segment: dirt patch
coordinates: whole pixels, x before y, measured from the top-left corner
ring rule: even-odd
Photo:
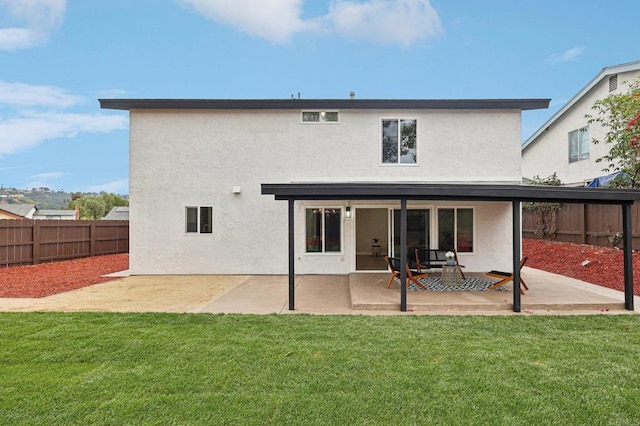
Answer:
[[[557,242],[541,240],[525,239],[523,243],[523,256],[528,256],[527,266],[584,281],[624,292],[623,259],[623,251],[615,248],[602,247],[564,242]],[[640,295],[640,252],[633,252],[634,283],[634,295]]]

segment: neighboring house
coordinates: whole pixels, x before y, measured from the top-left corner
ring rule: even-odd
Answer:
[[[129,220],[129,207],[123,206],[120,207],[116,206],[118,207],[113,207],[107,215],[100,220]]]
[[[79,220],[79,210],[76,206],[76,210],[67,210],[55,209],[57,210],[49,209],[40,209],[35,212],[32,219],[41,220]]]
[[[596,124],[589,125],[584,115],[593,113],[592,107],[595,101],[604,98],[610,94],[623,93],[628,91],[629,83],[640,77],[640,61],[637,61],[605,68],[522,144],[522,163],[523,177],[530,178],[537,176],[544,178],[556,173],[563,184],[570,186],[585,186],[597,177],[608,175],[603,170],[608,163],[595,161],[608,153],[610,147],[603,142],[607,130]],[[598,144],[591,143],[594,138],[602,142]]]
[[[522,177],[520,144],[521,111],[548,107],[548,99],[497,100],[161,100],[102,99],[101,108],[130,110],[130,270],[132,274],[282,274],[288,271],[287,205],[261,193],[261,184],[315,182],[338,183],[421,183],[479,185],[519,185]],[[372,253],[371,239],[378,238],[383,252],[399,256],[400,202],[392,199],[366,198],[366,191],[350,200],[319,198],[295,203],[295,240],[296,274],[344,274],[373,268],[357,260]],[[456,250],[467,272],[512,268],[512,204],[508,201],[454,201],[446,198],[408,202],[408,245]],[[385,270],[387,265],[379,263],[372,269]]]
[[[0,219],[23,219],[46,220],[75,220],[79,219],[79,210],[61,210],[39,209],[36,205],[28,204],[0,204]]]
[[[30,204],[0,204],[0,219],[32,219],[37,210],[37,206]]]

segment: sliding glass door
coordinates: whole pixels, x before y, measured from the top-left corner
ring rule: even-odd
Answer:
[[[430,245],[430,209],[407,209],[407,245],[410,250],[417,248],[428,248]],[[392,257],[400,257],[401,244],[400,227],[400,209],[389,209],[390,231],[390,244]],[[407,253],[411,257],[412,253]]]

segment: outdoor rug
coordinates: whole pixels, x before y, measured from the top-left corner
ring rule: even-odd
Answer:
[[[436,276],[421,278],[418,281],[425,286],[427,291],[485,291],[489,287],[495,283],[482,277],[471,276],[464,279],[461,285],[457,286],[453,285],[444,285],[440,277]],[[408,288],[409,291],[423,291],[423,289],[417,286],[411,281]],[[500,286],[492,290],[495,291],[508,291],[508,288],[504,286]],[[399,280],[395,281],[399,283]]]

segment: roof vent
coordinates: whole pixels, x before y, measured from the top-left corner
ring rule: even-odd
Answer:
[[[609,92],[611,92],[617,89],[618,85],[617,73],[616,75],[610,76],[609,79]]]
[[[352,91],[350,93],[350,98],[351,100],[355,99],[355,93],[356,92]]]

